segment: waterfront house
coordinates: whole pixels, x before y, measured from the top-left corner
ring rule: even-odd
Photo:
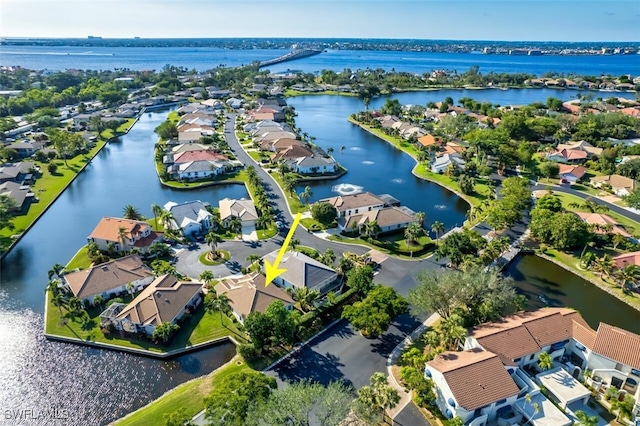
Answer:
[[[381,208],[385,207],[385,201],[379,197],[367,192],[360,192],[360,193],[345,195],[340,195],[320,200],[317,202],[327,202],[336,208],[337,212],[337,218],[342,218],[364,212],[381,209]]]
[[[623,268],[626,266],[631,265],[640,266],[640,251],[635,251],[621,254],[614,257],[613,256],[613,260],[618,268]]]
[[[583,166],[573,165],[559,164],[559,176],[562,181],[572,184],[576,182],[581,179],[586,173],[587,169]]]
[[[588,158],[601,155],[603,149],[601,148],[595,147],[588,142],[584,141],[579,141],[575,142],[570,142],[566,144],[558,144],[556,148],[559,152],[565,149],[570,150],[579,150],[587,153]]]
[[[301,174],[315,174],[334,173],[338,171],[338,164],[333,158],[324,156],[316,152],[314,154],[307,156],[286,160],[286,164],[295,172]]]
[[[633,179],[622,176],[620,175],[615,174],[611,175],[593,177],[590,181],[593,187],[597,188],[601,188],[604,186],[610,187],[616,195],[622,197],[630,195],[638,186],[638,182]]]
[[[114,296],[119,296],[131,291],[131,293],[139,291],[153,281],[154,273],[152,269],[145,265],[139,255],[133,254],[82,270],[68,273],[62,276],[63,285],[85,304],[93,304],[94,297],[98,295],[102,296],[103,300],[107,300]],[[128,285],[132,286],[130,291]]]
[[[202,297],[201,291],[203,287],[202,283],[180,281],[173,275],[167,274],[158,277],[152,282],[112,320],[117,329],[132,333],[144,332],[148,335],[152,335],[156,327],[164,323],[176,324],[187,312],[193,312],[197,306],[201,303]]]
[[[199,151],[214,150],[210,145],[206,145],[198,143],[185,143],[183,144],[179,144],[171,148],[171,152],[175,155],[183,152],[190,151]]]
[[[441,145],[442,141],[438,139],[436,139],[433,135],[429,134],[426,134],[426,135],[419,137],[417,141],[422,146],[426,148],[435,147]]]
[[[594,228],[594,232],[598,234],[617,234],[627,238],[633,237],[614,219],[610,216],[605,214],[585,212],[572,212],[579,217],[586,223]]]
[[[11,181],[18,183],[22,182],[34,173],[38,171],[38,170],[34,163],[29,161],[24,161],[16,163],[8,163],[0,165],[0,183]]]
[[[162,241],[163,233],[159,232],[153,231],[147,222],[113,217],[103,217],[98,224],[87,238],[88,242],[95,242],[100,250],[107,251],[110,244],[116,252],[124,252],[136,249],[143,253],[147,253],[150,245],[156,242]]]
[[[479,425],[495,419],[499,411],[514,404],[520,392],[519,388],[496,354],[476,348],[460,352],[454,352],[448,351],[438,355],[431,361],[426,363],[425,375],[433,380],[436,392],[436,404],[442,413],[449,418],[458,417],[467,424]],[[466,423],[474,419],[474,423]]]
[[[285,161],[289,161],[304,157],[313,156],[313,151],[309,147],[304,144],[294,144],[283,149],[277,149],[276,153],[273,157],[271,162],[276,163],[281,160]],[[293,141],[290,138],[289,141]]]
[[[0,184],[0,195],[4,195],[14,200],[16,204],[16,208],[15,212],[20,213],[26,212],[31,202],[35,200],[34,194],[29,186],[22,185],[12,181],[8,181]]]
[[[188,163],[194,161],[222,161],[220,162],[228,161],[228,159],[225,155],[217,153],[217,152],[211,149],[205,150],[189,150],[176,153],[170,153],[163,158],[164,164],[179,164]]]
[[[243,226],[255,226],[258,216],[253,200],[242,199],[238,200],[226,198],[219,201],[219,206],[220,218],[223,226],[228,227],[232,218],[236,217],[240,218]]]
[[[264,313],[269,305],[275,301],[280,301],[290,310],[294,302],[292,298],[284,291],[276,285],[265,286],[265,276],[256,272],[251,274],[245,275],[238,277],[229,277],[222,279],[215,287],[216,294],[225,294],[229,299],[233,314],[239,322],[243,324],[248,315],[253,312],[260,312]]]
[[[361,234],[368,223],[375,221],[380,228],[380,233],[385,233],[399,231],[408,227],[411,223],[418,222],[415,217],[415,213],[406,207],[384,207],[384,208],[367,211],[338,219],[338,227],[340,231],[349,233],[356,231]]]
[[[273,282],[281,288],[288,289],[306,288],[310,290],[316,290],[323,296],[340,285],[336,271],[330,267],[302,253],[294,251],[286,251],[278,267],[286,270],[282,274],[275,278]],[[276,250],[262,257],[273,265],[278,254],[279,250]]]
[[[167,169],[168,173],[174,178],[180,180],[196,180],[209,179],[228,172],[235,170],[238,165],[239,164],[225,160],[194,160],[192,161],[176,164],[175,163]]]
[[[287,131],[264,131],[266,132],[261,132],[254,137],[254,142],[258,144],[262,144],[264,142],[268,141],[272,141],[283,138],[294,139],[298,138],[295,133]]]
[[[309,148],[307,144],[297,139],[289,138],[281,138],[273,140],[266,140],[260,143],[259,145],[262,150],[274,152],[278,152],[287,149],[291,147],[304,147]]]
[[[466,163],[464,159],[459,154],[455,153],[449,154],[448,153],[437,157],[433,160],[431,164],[430,169],[433,173],[443,173],[452,166],[458,169],[462,169]]]
[[[21,141],[23,142],[15,142],[9,145],[8,148],[17,151],[19,158],[26,158],[31,156],[41,149],[45,147],[45,142],[31,141],[27,142]]]
[[[180,230],[185,235],[191,235],[195,233],[206,233],[212,226],[212,214],[208,211],[209,203],[197,200],[179,204],[170,201],[164,205],[164,209],[172,214],[173,218],[168,224],[171,229]]]

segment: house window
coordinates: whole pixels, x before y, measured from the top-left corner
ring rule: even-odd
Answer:
[[[616,363],[615,368],[615,370],[622,371],[623,371],[623,364],[619,363]]]
[[[521,358],[517,358],[513,360],[517,363],[521,361]]]
[[[506,397],[505,399],[502,399],[496,402],[496,406],[499,406],[507,402],[507,401]]]
[[[355,214],[358,214],[359,210],[360,209],[355,209]]]

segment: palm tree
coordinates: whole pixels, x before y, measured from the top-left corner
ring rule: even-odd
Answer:
[[[230,299],[224,294],[220,294],[208,293],[205,299],[205,308],[208,312],[219,311],[221,325],[225,326],[224,325],[223,318],[223,312],[225,314],[231,310]]]
[[[597,258],[594,262],[594,269],[599,272],[601,278],[605,275],[608,277],[610,277],[615,267],[615,263],[608,254],[604,254],[601,258]]]
[[[140,220],[143,218],[142,217],[138,210],[134,205],[128,204],[123,209],[123,216],[125,219],[134,220]]]
[[[346,146],[344,145],[342,145],[339,150],[341,155],[342,153],[343,155],[344,150],[345,152]]]
[[[102,311],[102,305],[104,301],[104,297],[100,294],[96,294],[93,298],[92,302],[94,306],[98,306]]]
[[[52,297],[51,302],[52,302],[54,306],[58,307],[61,319],[63,316],[62,311],[62,307],[66,305],[67,300],[64,294],[60,293],[57,293],[52,295]]]
[[[414,217],[421,226],[423,225],[426,218],[426,214],[424,212],[418,211],[420,212],[415,213]]]
[[[314,308],[313,302],[319,299],[320,295],[319,290],[310,290],[306,287],[301,287],[295,289],[292,294],[293,299],[297,301],[299,309],[306,312]]]
[[[121,251],[125,251],[126,243],[127,239],[127,228],[123,227],[119,227],[118,230],[118,239],[121,243],[122,244]]]
[[[242,222],[240,218],[238,217],[233,217],[233,218],[229,220],[229,229],[234,233],[239,234],[242,230]]]
[[[127,282],[125,285],[125,288],[131,297],[133,297],[133,294],[135,289],[135,285],[131,282]]]
[[[444,225],[441,221],[436,221],[432,224],[431,229],[435,234],[437,243],[439,244],[438,240],[440,236],[444,231]]]
[[[158,217],[161,223],[163,224],[164,228],[168,230],[173,229],[172,224],[172,222],[176,220],[175,219],[173,215],[170,211],[162,209],[158,216]]]
[[[438,326],[443,344],[447,350],[451,350],[454,351],[459,349],[459,347],[465,339],[467,335],[467,330],[462,326],[463,322],[462,318],[457,314],[453,314],[445,319],[443,317]]]
[[[293,175],[286,175],[283,179],[283,189],[290,194],[294,194],[295,192],[295,188],[297,184],[297,178]]]
[[[332,147],[329,147],[326,152],[328,152],[326,153],[330,156],[333,154],[334,150]]]
[[[304,191],[300,193],[299,197],[304,203],[308,205],[309,198],[313,197],[313,192],[309,185],[304,188]]]
[[[373,221],[367,222],[364,226],[364,235],[368,238],[377,238],[378,234],[382,231],[376,220]]]
[[[212,271],[208,270],[204,270],[199,276],[199,278],[207,287],[214,281],[215,277]]]
[[[51,293],[52,296],[62,293],[60,285],[60,282],[56,279],[50,279],[48,283],[45,291]]]
[[[412,222],[405,229],[404,235],[407,240],[408,245],[411,244],[411,245],[415,244],[416,239],[420,237],[424,232],[424,230],[420,224],[416,222]]]
[[[549,353],[545,352],[544,352],[539,355],[538,362],[538,366],[539,366],[541,370],[547,370],[551,369],[553,365],[553,361]]]
[[[268,228],[272,221],[271,220],[269,216],[263,214],[257,218],[256,224],[259,229],[268,229]]]
[[[56,262],[48,272],[48,279],[50,280],[55,276],[56,278],[60,278],[63,274],[64,268],[64,266]]]
[[[324,254],[321,256],[320,261],[324,264],[331,267],[335,261],[336,257],[336,256],[332,249],[328,248],[327,248]]]
[[[212,251],[214,255],[214,258],[217,254],[216,249],[217,244],[222,242],[223,240],[219,235],[213,232],[209,232],[205,237],[205,242],[210,245]]]
[[[640,278],[640,268],[636,265],[630,264],[632,265],[627,265],[623,268],[617,271],[616,276],[620,281],[622,290],[626,289],[628,284],[635,282]]]
[[[261,256],[256,254],[251,254],[246,257],[246,260],[249,264],[249,266],[253,265],[253,264],[261,259]]]
[[[292,238],[290,241],[289,246],[291,250],[295,250],[300,244],[300,240],[297,238]]]
[[[155,203],[151,205],[152,212],[154,216],[154,220],[156,229],[158,229],[158,217],[161,213],[163,209],[162,208],[162,207]]]

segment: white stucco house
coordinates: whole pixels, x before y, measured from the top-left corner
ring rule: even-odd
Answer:
[[[179,230],[185,235],[190,235],[196,233],[206,233],[212,226],[212,215],[207,209],[209,204],[198,200],[196,201],[191,201],[180,204],[173,202],[169,202],[164,205],[164,210],[169,211],[173,217],[169,224],[172,229]]]

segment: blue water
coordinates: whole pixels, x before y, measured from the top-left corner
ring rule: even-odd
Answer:
[[[468,53],[453,53],[329,50],[318,55],[276,65],[269,67],[272,72],[281,72],[290,69],[308,72],[316,72],[326,69],[341,71],[347,68],[355,69],[376,68],[421,73],[439,69],[463,72],[478,64],[482,73],[492,72],[501,73],[529,73],[540,75],[546,72],[563,72],[569,74],[591,75],[610,74],[615,75],[640,73],[640,55],[534,56],[487,55]],[[76,47],[54,46],[2,46],[0,50],[0,65],[17,65],[30,69],[64,70],[69,68],[103,70],[119,68],[135,70],[159,70],[167,64],[180,66],[201,71],[224,65],[231,67],[274,58],[285,54],[286,50],[230,50],[215,48],[173,47]]]

